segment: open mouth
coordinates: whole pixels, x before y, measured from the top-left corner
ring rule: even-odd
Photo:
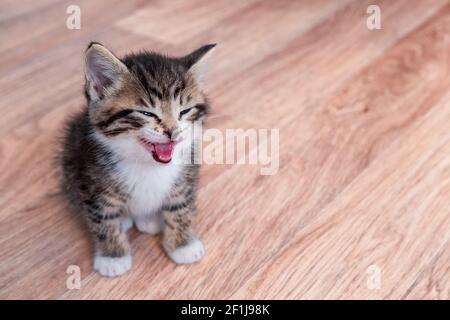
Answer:
[[[172,141],[170,141],[166,143],[153,143],[143,138],[139,138],[140,141],[146,149],[146,150],[150,152],[155,160],[161,163],[169,163],[172,159],[173,151],[175,143]]]

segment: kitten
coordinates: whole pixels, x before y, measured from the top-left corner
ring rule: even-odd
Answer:
[[[151,234],[162,232],[162,246],[170,258],[179,265],[197,262],[205,253],[203,245],[194,232],[193,221],[196,212],[195,197],[198,172],[198,164],[183,164],[182,154],[197,152],[198,147],[189,131],[195,121],[203,121],[207,115],[208,103],[201,86],[214,45],[206,45],[181,58],[173,58],[149,52],[128,55],[121,60],[99,43],[91,43],[85,53],[85,94],[87,101],[87,107],[67,124],[61,158],[63,173],[63,187],[70,202],[85,219],[95,241],[94,269],[104,276],[120,276],[132,267],[131,249],[125,232],[135,224],[138,230]]]

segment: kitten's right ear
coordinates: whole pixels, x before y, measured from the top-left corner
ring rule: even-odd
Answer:
[[[118,88],[124,76],[128,71],[127,67],[107,49],[99,43],[91,42],[86,50],[85,59],[86,91],[92,101],[100,100]]]
[[[181,60],[187,68],[193,75],[197,81],[201,83],[204,81],[209,64],[211,60],[212,54],[217,44],[209,44],[201,47],[181,59]]]

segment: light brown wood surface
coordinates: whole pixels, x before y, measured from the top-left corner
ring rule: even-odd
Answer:
[[[188,299],[204,298],[229,299],[450,299],[450,3],[439,0],[395,0],[211,1],[203,0],[181,1],[65,1],[0,1],[0,216],[0,298],[65,299],[103,298]],[[206,89],[212,102],[212,115],[208,126],[224,130],[228,128],[255,128],[280,129],[279,172],[271,176],[260,175],[260,165],[203,165],[201,173],[198,226],[208,253],[198,265],[176,266],[162,252],[157,237],[130,232],[134,254],[134,267],[127,275],[114,279],[102,278],[92,271],[92,247],[84,227],[67,209],[58,188],[54,159],[64,118],[83,107],[83,51],[90,40],[100,41],[119,54],[141,49],[162,51],[172,54],[184,54],[204,43],[218,42]],[[66,29],[67,7],[73,3],[81,6],[81,30]],[[367,8],[371,3],[380,5],[382,30],[367,30]],[[81,290],[67,290],[68,265],[79,265],[82,277]],[[379,287],[373,288],[369,284],[374,266],[379,272]]]

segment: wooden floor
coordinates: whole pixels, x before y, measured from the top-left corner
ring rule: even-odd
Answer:
[[[0,298],[66,299],[95,298],[195,299],[199,298],[242,299],[450,299],[450,3],[439,0],[374,0],[233,1],[137,1],[105,0],[60,1],[2,0],[0,10]],[[83,106],[83,51],[90,40],[100,41],[120,54],[144,48],[183,55],[203,43],[218,42],[207,88],[214,110],[209,126],[219,128],[276,128],[280,130],[280,171],[274,176],[262,176],[258,165],[206,165],[202,167],[198,225],[208,253],[199,265],[175,266],[162,252],[157,238],[131,231],[135,266],[129,274],[117,279],[102,278],[92,271],[92,249],[82,225],[67,210],[57,186],[57,172],[53,163],[63,119]],[[66,7],[77,3],[81,8],[81,30],[66,29]],[[380,6],[382,30],[367,30],[367,6],[376,3]],[[81,290],[67,290],[68,265],[79,265],[82,277]]]

